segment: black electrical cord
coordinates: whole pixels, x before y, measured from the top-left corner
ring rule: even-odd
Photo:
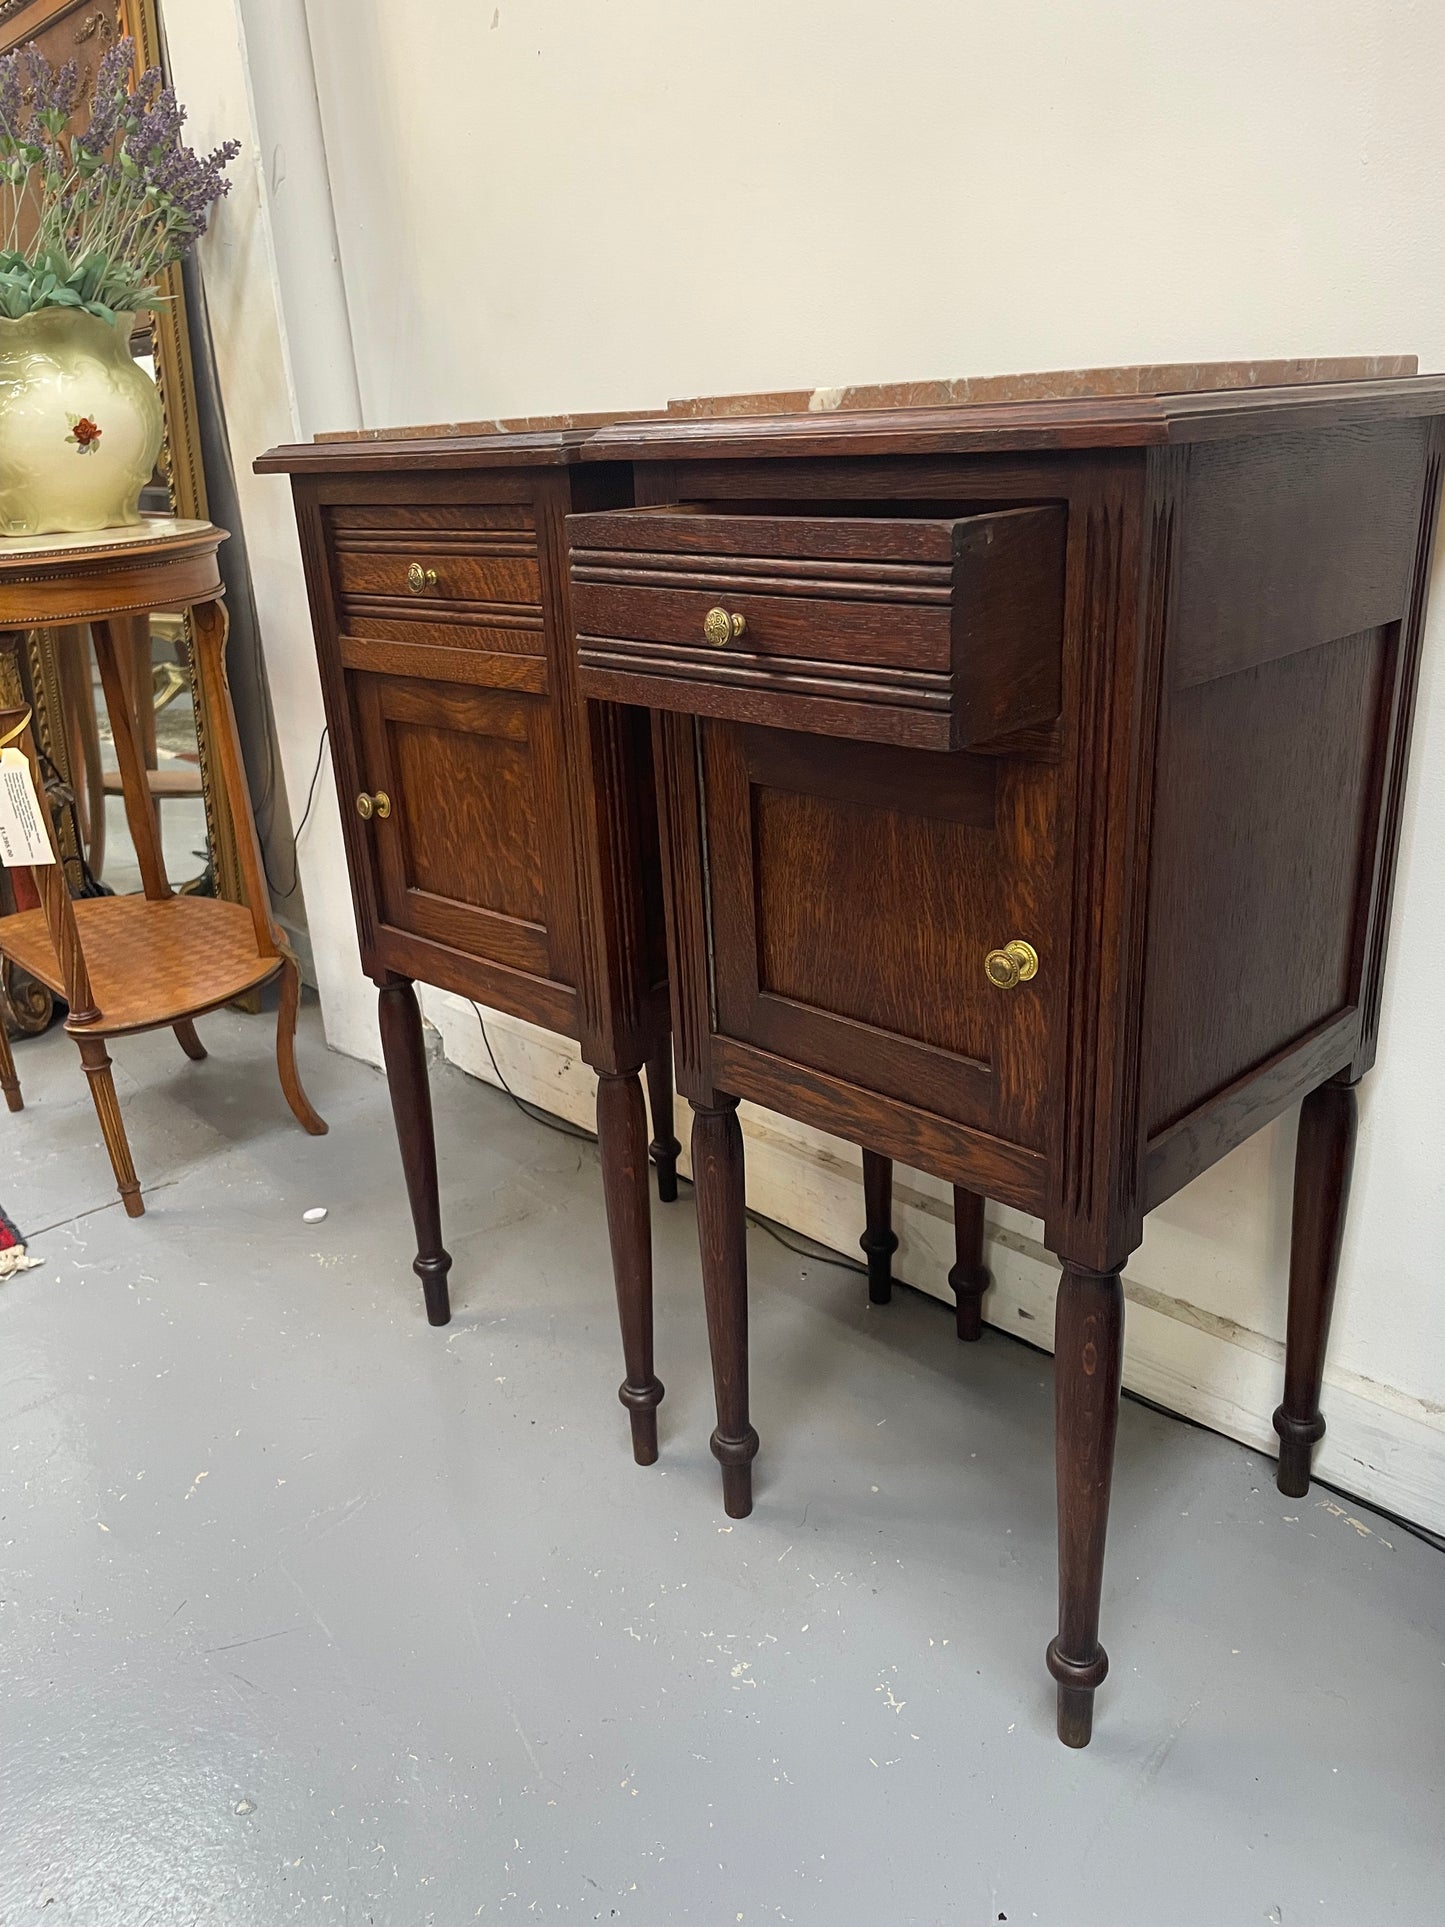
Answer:
[[[323,727],[302,817],[292,838],[291,856],[293,867],[292,881],[286,889],[280,889],[272,876],[263,850],[263,866],[272,895],[283,900],[293,895],[299,884],[299,841],[312,811],[317,785],[329,735],[329,724]]]
[[[746,1211],[747,1220],[792,1254],[811,1262],[828,1265],[866,1278],[868,1274],[866,1266],[821,1247],[811,1247],[794,1243],[783,1234],[774,1222],[752,1211]]]
[[[524,1115],[559,1134],[591,1143],[596,1143],[596,1134],[577,1127],[565,1120],[553,1117],[522,1099],[512,1090],[500,1070],[480,1008],[474,1000],[468,999],[478,1020],[483,1042],[500,1088]]]

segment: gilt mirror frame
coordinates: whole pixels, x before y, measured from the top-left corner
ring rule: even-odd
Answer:
[[[115,39],[128,35],[135,41],[137,73],[152,65],[164,65],[156,0],[20,0],[0,0],[0,55],[36,41],[54,66],[74,57],[80,64],[85,93],[96,66]],[[150,337],[164,417],[164,438],[158,466],[169,488],[173,512],[182,518],[209,519],[188,317],[180,266],[167,267],[161,284],[169,299],[150,313]],[[22,699],[22,689],[5,687],[23,669],[23,699],[31,705],[37,744],[65,787],[73,781],[55,631],[38,629],[23,636],[21,665],[0,651],[0,702]],[[219,781],[215,781],[210,750],[214,723],[195,677],[188,613],[186,640],[211,870],[216,894],[236,903],[244,900],[235,830]],[[45,1028],[51,1016],[50,994],[31,982],[0,978],[0,1018],[12,1031],[31,1032]],[[60,810],[57,820],[63,859],[78,869],[81,855],[72,811]]]

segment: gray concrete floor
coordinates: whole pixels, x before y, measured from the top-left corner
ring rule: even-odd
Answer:
[[[1128,1402],[1123,1411],[1104,1614],[1114,1665],[1088,1752],[1058,1746],[1042,1650],[1053,1627],[1053,1479],[1048,1361],[999,1335],[959,1348],[945,1308],[908,1292],[870,1311],[859,1279],[751,1233],[759,1497],[751,1521],[726,1522],[708,1449],[710,1397],[690,1197],[657,1215],[663,1455],[651,1471],[630,1464],[595,1150],[526,1120],[499,1095],[439,1065],[435,1089],[457,1317],[440,1333],[423,1323],[384,1087],[373,1071],[326,1054],[311,1012],[302,1064],[333,1134],[309,1141],[292,1125],[270,1071],[269,1022],[226,1014],[201,1023],[213,1061],[191,1066],[167,1034],[116,1046],[121,1094],[150,1209],[139,1223],[120,1214],[71,1045],[59,1034],[17,1048],[31,1109],[0,1121],[0,1196],[46,1263],[3,1286],[0,1921],[62,1927],[573,1921],[900,1927],[1031,1921],[1081,1927],[1430,1923],[1445,1918],[1445,1559],[1409,1533],[1323,1492],[1281,1501],[1263,1458]]]

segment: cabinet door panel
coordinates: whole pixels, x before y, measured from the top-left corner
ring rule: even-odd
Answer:
[[[1049,1042],[1060,1001],[1053,879],[1055,765],[833,742],[809,736],[707,723],[703,733],[718,1030],[721,1034],[1039,1151],[1048,1139]],[[1041,965],[1034,981],[1001,992],[984,975],[986,953],[1018,937],[1034,945]]]
[[[368,823],[379,936],[383,947],[388,931],[533,977],[572,983],[571,960],[558,955],[551,908],[568,881],[558,870],[565,857],[565,818],[551,714],[544,700],[515,693],[354,673],[348,677],[365,785],[390,798],[390,815]],[[455,987],[456,972],[439,959],[430,980]],[[415,972],[415,942],[407,944],[408,968]]]

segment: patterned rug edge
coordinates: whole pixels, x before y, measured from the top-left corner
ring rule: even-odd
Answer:
[[[4,1211],[0,1209],[0,1281],[24,1270],[37,1267],[41,1261],[28,1255],[26,1245],[17,1227]]]

